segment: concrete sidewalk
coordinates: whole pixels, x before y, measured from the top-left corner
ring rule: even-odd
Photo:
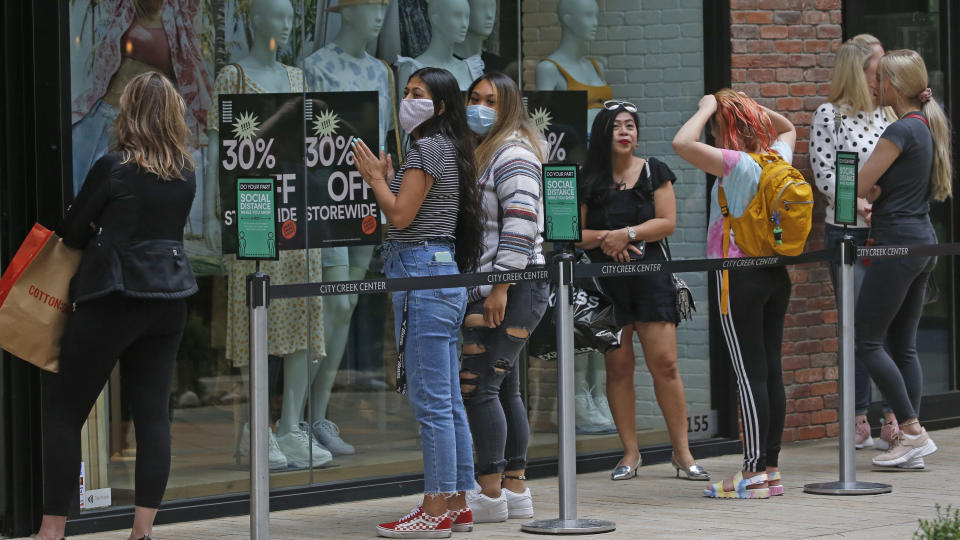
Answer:
[[[635,480],[612,483],[607,472],[578,475],[579,516],[616,521],[617,529],[601,538],[787,538],[813,538],[908,539],[917,529],[917,518],[935,516],[934,504],[960,506],[960,464],[956,450],[960,445],[960,427],[931,433],[940,450],[927,458],[925,471],[890,471],[873,469],[869,460],[878,453],[872,449],[857,451],[858,480],[891,483],[893,494],[851,497],[805,495],[801,488],[806,483],[838,480],[838,452],[836,439],[793,444],[784,448],[781,460],[786,495],[768,500],[712,500],[699,495],[705,483],[676,479],[669,464],[643,466]],[[374,538],[376,523],[398,519],[418,503],[417,495],[274,512],[271,516],[271,534],[273,539],[336,538]],[[156,540],[217,538],[238,540],[249,538],[249,517],[243,516],[155,527]],[[557,479],[549,478],[530,482],[539,519],[557,518]],[[453,538],[474,539],[537,538],[520,531],[520,519],[503,523],[477,525],[473,533],[455,533]],[[699,462],[718,479],[736,471],[741,459],[737,455],[730,455]],[[125,539],[128,531],[70,537],[74,539]]]

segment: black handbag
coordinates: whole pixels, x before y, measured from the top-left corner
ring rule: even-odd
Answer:
[[[692,314],[696,309],[691,290],[684,280],[674,273],[671,273],[672,282],[676,291],[676,307],[681,320],[692,320]],[[661,248],[667,261],[671,260],[670,252],[668,242],[665,237],[660,243]]]

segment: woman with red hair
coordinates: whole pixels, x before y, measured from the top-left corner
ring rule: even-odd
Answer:
[[[703,491],[706,496],[718,498],[765,498],[783,493],[778,460],[785,417],[786,401],[782,378],[781,355],[783,325],[791,290],[790,278],[784,267],[742,269],[729,273],[729,292],[725,300],[721,292],[721,273],[716,271],[718,301],[722,308],[720,317],[724,336],[737,379],[744,436],[744,461],[743,470]],[[707,241],[707,255],[712,258],[724,258],[723,217],[718,201],[718,186],[723,186],[730,216],[740,217],[757,192],[762,167],[749,154],[775,153],[788,162],[792,159],[796,135],[795,127],[783,116],[762,106],[742,93],[725,89],[701,99],[697,111],[680,129],[673,140],[673,147],[679,156],[698,168],[718,178],[712,189]],[[726,257],[743,257],[731,230]],[[716,147],[699,142],[701,133],[709,121]]]

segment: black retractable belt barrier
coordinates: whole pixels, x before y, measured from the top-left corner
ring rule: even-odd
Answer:
[[[300,284],[276,285],[270,287],[270,296],[277,299],[316,296],[324,296],[348,294],[369,294],[398,291],[480,286],[501,283],[512,283],[555,280],[556,268],[539,267],[532,269],[433,276],[426,277],[392,278],[365,280],[325,282]]]
[[[928,245],[876,246],[859,247],[852,253],[852,239],[848,238],[846,251],[840,243],[836,248],[814,251],[795,256],[782,256],[681,260],[647,262],[572,264],[573,279],[663,273],[693,272],[786,266],[830,261],[842,263],[840,286],[844,316],[840,319],[841,335],[844,346],[841,350],[841,482],[804,487],[810,493],[853,494],[864,484],[855,482],[852,454],[845,452],[844,445],[852,447],[853,353],[853,278],[852,265],[856,257],[867,259],[881,259],[949,255],[960,255],[960,243]],[[528,268],[523,270],[461,274],[455,275],[275,285],[269,285],[269,278],[261,274],[250,278],[251,344],[251,390],[257,387],[259,396],[252,396],[251,404],[265,403],[264,387],[266,376],[267,347],[266,308],[270,299],[275,299],[352,294],[374,294],[395,291],[447,288],[536,281],[556,281],[562,277],[560,264],[556,266]],[[267,523],[268,487],[265,427],[266,406],[251,427],[251,473],[252,481],[251,536],[259,540],[270,538]],[[562,506],[570,508],[560,521],[566,524],[583,521],[575,519],[575,492]],[[557,327],[568,329],[571,335],[561,340],[568,350],[572,341],[572,310],[567,310],[570,320]],[[567,527],[560,527],[552,531],[536,531],[567,534],[574,530]],[[609,527],[595,528],[589,532],[613,531],[613,523]],[[574,429],[564,430],[563,436],[575,438]],[[559,441],[571,449],[572,441]],[[560,386],[573,382],[560,380]],[[525,526],[537,525],[533,521]],[[566,484],[574,485],[568,478]],[[574,489],[560,490],[568,493]]]

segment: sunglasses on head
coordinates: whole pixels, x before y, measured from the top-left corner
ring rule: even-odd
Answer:
[[[615,110],[621,107],[627,111],[633,113],[637,113],[637,107],[632,103],[627,101],[615,100],[606,100],[603,105],[606,110]]]

